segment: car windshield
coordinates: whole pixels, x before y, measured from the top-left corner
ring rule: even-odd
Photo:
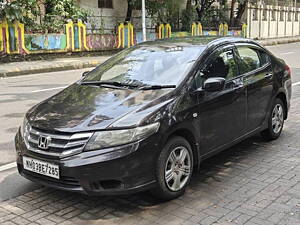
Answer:
[[[170,46],[156,46],[144,45],[138,46],[124,50],[116,55],[112,57],[103,64],[99,66],[88,74],[86,78],[84,78],[83,82],[95,81],[112,82],[116,82],[129,85],[145,86],[146,85],[178,85],[184,78],[197,58],[198,58],[205,48],[205,46],[192,45],[182,46],[177,46],[173,44]]]

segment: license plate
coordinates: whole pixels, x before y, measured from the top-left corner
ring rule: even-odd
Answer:
[[[27,157],[23,157],[23,166],[25,170],[29,170],[29,171],[40,174],[57,179],[59,179],[59,166],[46,162],[31,158]]]

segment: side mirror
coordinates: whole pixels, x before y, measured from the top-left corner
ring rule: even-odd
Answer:
[[[214,78],[209,78],[205,81],[203,86],[203,90],[207,92],[215,92],[223,90],[225,86],[225,79],[221,77],[216,77]]]
[[[85,71],[84,73],[83,71],[82,77],[84,77],[91,71]]]

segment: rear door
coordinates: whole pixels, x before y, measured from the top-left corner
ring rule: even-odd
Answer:
[[[200,141],[200,148],[202,151],[202,156],[224,145],[229,143],[243,135],[245,133],[246,123],[246,90],[243,84],[243,77],[239,75],[237,63],[235,56],[235,50],[234,46],[227,46],[219,49],[211,54],[204,66],[204,68],[200,69],[198,76],[196,74],[196,79],[199,87],[203,86],[204,81],[208,78],[215,77],[222,77],[226,79],[225,87],[222,91],[216,92],[205,92],[203,96],[199,96],[198,113],[199,111]]]
[[[268,106],[272,97],[273,83],[273,72],[271,62],[268,54],[261,49],[256,46],[239,44],[241,45],[237,45],[237,50],[239,59],[239,68],[240,72],[244,75],[244,84],[247,90],[247,131],[249,132],[253,131],[261,126],[265,118],[267,112]]]

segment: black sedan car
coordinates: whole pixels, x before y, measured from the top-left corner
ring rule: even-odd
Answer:
[[[46,186],[88,194],[102,195],[125,194],[150,189],[162,199],[173,199],[183,194],[191,178],[192,172],[198,169],[201,161],[257,133],[261,133],[267,140],[274,140],[280,136],[289,111],[291,94],[291,71],[284,61],[276,57],[263,47],[251,40],[238,38],[179,38],[145,42],[120,52],[92,71],[87,73],[77,82],[50,98],[33,107],[27,113],[15,139],[17,155],[17,162],[19,173],[28,179]]]

